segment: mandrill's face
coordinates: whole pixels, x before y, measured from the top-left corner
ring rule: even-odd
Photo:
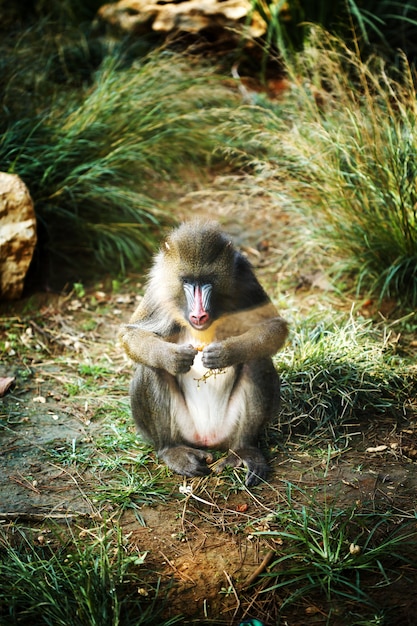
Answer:
[[[188,279],[183,279],[183,287],[186,298],[186,318],[193,328],[199,331],[206,330],[211,324],[213,320],[211,311],[212,309],[211,305],[213,286],[211,283]]]

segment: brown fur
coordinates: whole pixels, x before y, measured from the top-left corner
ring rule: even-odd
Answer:
[[[121,328],[121,341],[129,357],[138,364],[131,386],[132,412],[140,433],[155,445],[159,456],[175,471],[187,476],[207,474],[211,454],[200,445],[229,450],[229,455],[219,466],[244,464],[248,469],[246,484],[254,484],[267,475],[268,466],[258,446],[260,431],[277,413],[279,402],[279,379],[270,358],[282,347],[287,335],[287,327],[256,278],[250,265],[214,223],[189,222],[172,232],[155,258],[143,300],[128,324]],[[198,330],[189,322],[183,280],[197,284],[209,282],[213,287],[209,309],[210,324],[202,330]],[[207,383],[198,384],[195,378],[208,371]],[[225,376],[210,376],[220,369]]]

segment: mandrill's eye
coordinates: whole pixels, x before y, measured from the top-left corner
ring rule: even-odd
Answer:
[[[194,288],[196,282],[193,278],[187,277],[181,277],[181,279],[180,279],[184,289],[185,290],[190,287]]]

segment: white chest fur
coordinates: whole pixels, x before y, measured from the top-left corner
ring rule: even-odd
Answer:
[[[195,445],[207,447],[216,447],[229,440],[236,427],[236,423],[239,417],[240,408],[231,396],[235,380],[235,371],[232,367],[221,370],[207,370],[202,363],[202,353],[198,351],[191,369],[187,374],[179,376],[178,379],[185,402],[183,407],[177,407],[176,420],[181,433],[185,440]]]

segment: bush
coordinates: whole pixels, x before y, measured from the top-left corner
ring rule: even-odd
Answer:
[[[38,262],[43,271],[46,250],[50,275],[62,284],[69,277],[88,276],[90,270],[110,271],[114,274],[125,270],[126,266],[140,267],[160,238],[160,230],[174,221],[161,199],[159,181],[175,179],[186,167],[212,164],[215,148],[230,141],[217,130],[219,120],[228,116],[233,98],[212,73],[202,68],[192,69],[186,57],[165,53],[155,54],[129,65],[125,57],[115,54],[106,56],[89,84],[70,90],[67,85],[60,91],[51,79],[50,68],[45,66],[45,74],[37,79],[44,85],[33,94],[35,115],[21,117],[21,111],[10,111],[3,121],[3,133],[0,139],[0,168],[20,175],[29,188],[35,204],[41,244]],[[24,80],[34,67],[21,68]],[[34,63],[40,64],[35,54]]]
[[[292,90],[282,104],[276,107],[266,123],[270,136],[265,138],[272,156],[272,162],[281,180],[285,172],[295,210],[304,216],[304,227],[297,235],[309,246],[318,245],[320,258],[332,263],[330,271],[334,276],[353,277],[358,290],[366,289],[382,298],[392,297],[414,307],[417,302],[417,137],[416,131],[417,109],[416,90],[410,68],[404,58],[402,72],[393,79],[381,59],[375,58],[365,63],[339,40],[316,31],[309,47],[292,62],[288,69],[292,79]]]

